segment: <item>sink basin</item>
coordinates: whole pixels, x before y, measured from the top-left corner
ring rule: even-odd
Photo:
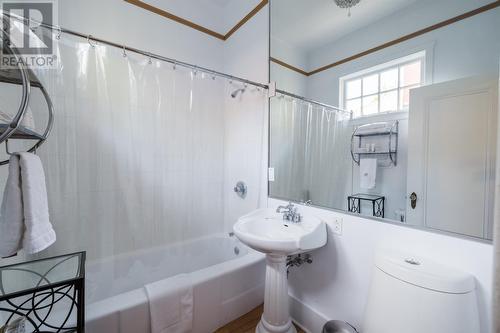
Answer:
[[[314,216],[304,215],[300,223],[295,223],[283,219],[283,214],[276,213],[276,209],[260,209],[238,219],[233,228],[235,235],[244,243],[255,250],[266,253],[266,275],[264,305],[264,312],[256,329],[256,333],[297,333],[289,315],[287,269],[286,264],[288,255],[309,251],[324,246],[327,239],[326,226],[324,222]],[[296,208],[290,203],[286,208],[296,214]]]
[[[308,251],[324,246],[327,239],[326,226],[324,222],[313,216],[306,215],[302,217],[302,221],[298,223],[283,220],[283,214],[276,213],[275,209],[260,209],[238,219],[233,228],[235,235],[244,243],[250,247],[260,252],[290,255]]]

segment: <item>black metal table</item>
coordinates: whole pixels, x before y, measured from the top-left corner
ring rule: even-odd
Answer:
[[[85,324],[85,305],[84,301],[85,283],[85,251],[0,267],[0,327],[13,322],[16,318],[25,317],[26,332],[72,332],[83,333]]]
[[[385,212],[384,213],[385,207],[385,198],[384,196],[369,194],[364,194],[359,193],[348,196],[348,211],[351,212],[361,214],[361,201],[366,201],[371,202],[372,206],[372,215],[375,217],[379,217],[384,218]]]

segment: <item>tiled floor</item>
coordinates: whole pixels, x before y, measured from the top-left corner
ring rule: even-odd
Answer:
[[[254,333],[257,325],[261,317],[263,310],[263,304],[253,310],[230,323],[223,327],[217,330],[215,333]],[[305,332],[296,326],[298,333],[305,333]]]

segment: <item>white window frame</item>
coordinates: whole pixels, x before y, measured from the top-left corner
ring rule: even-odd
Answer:
[[[352,119],[359,119],[367,117],[374,117],[387,114],[404,113],[408,111],[408,108],[400,109],[400,90],[412,86],[400,86],[401,74],[399,69],[398,72],[398,87],[384,92],[397,91],[397,110],[380,112],[380,74],[385,71],[403,66],[414,62],[420,59],[421,65],[421,79],[420,86],[424,85],[426,81],[427,52],[425,49],[417,52],[380,64],[343,76],[339,78],[339,102],[340,108],[344,109],[347,101],[346,94],[346,89],[345,89],[347,82],[363,78],[364,77],[375,74],[379,74],[378,93],[364,96],[363,93],[363,87],[361,87],[361,94],[359,98],[361,99],[361,108],[363,97],[379,95],[378,104],[379,102],[378,108],[379,112],[368,115],[362,115]]]

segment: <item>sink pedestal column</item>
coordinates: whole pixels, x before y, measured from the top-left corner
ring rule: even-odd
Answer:
[[[264,302],[264,312],[260,321],[256,329],[256,333],[296,333],[296,329],[292,324],[289,312],[288,293],[288,285],[286,269],[286,255],[270,254],[266,254],[266,261],[265,297]]]

